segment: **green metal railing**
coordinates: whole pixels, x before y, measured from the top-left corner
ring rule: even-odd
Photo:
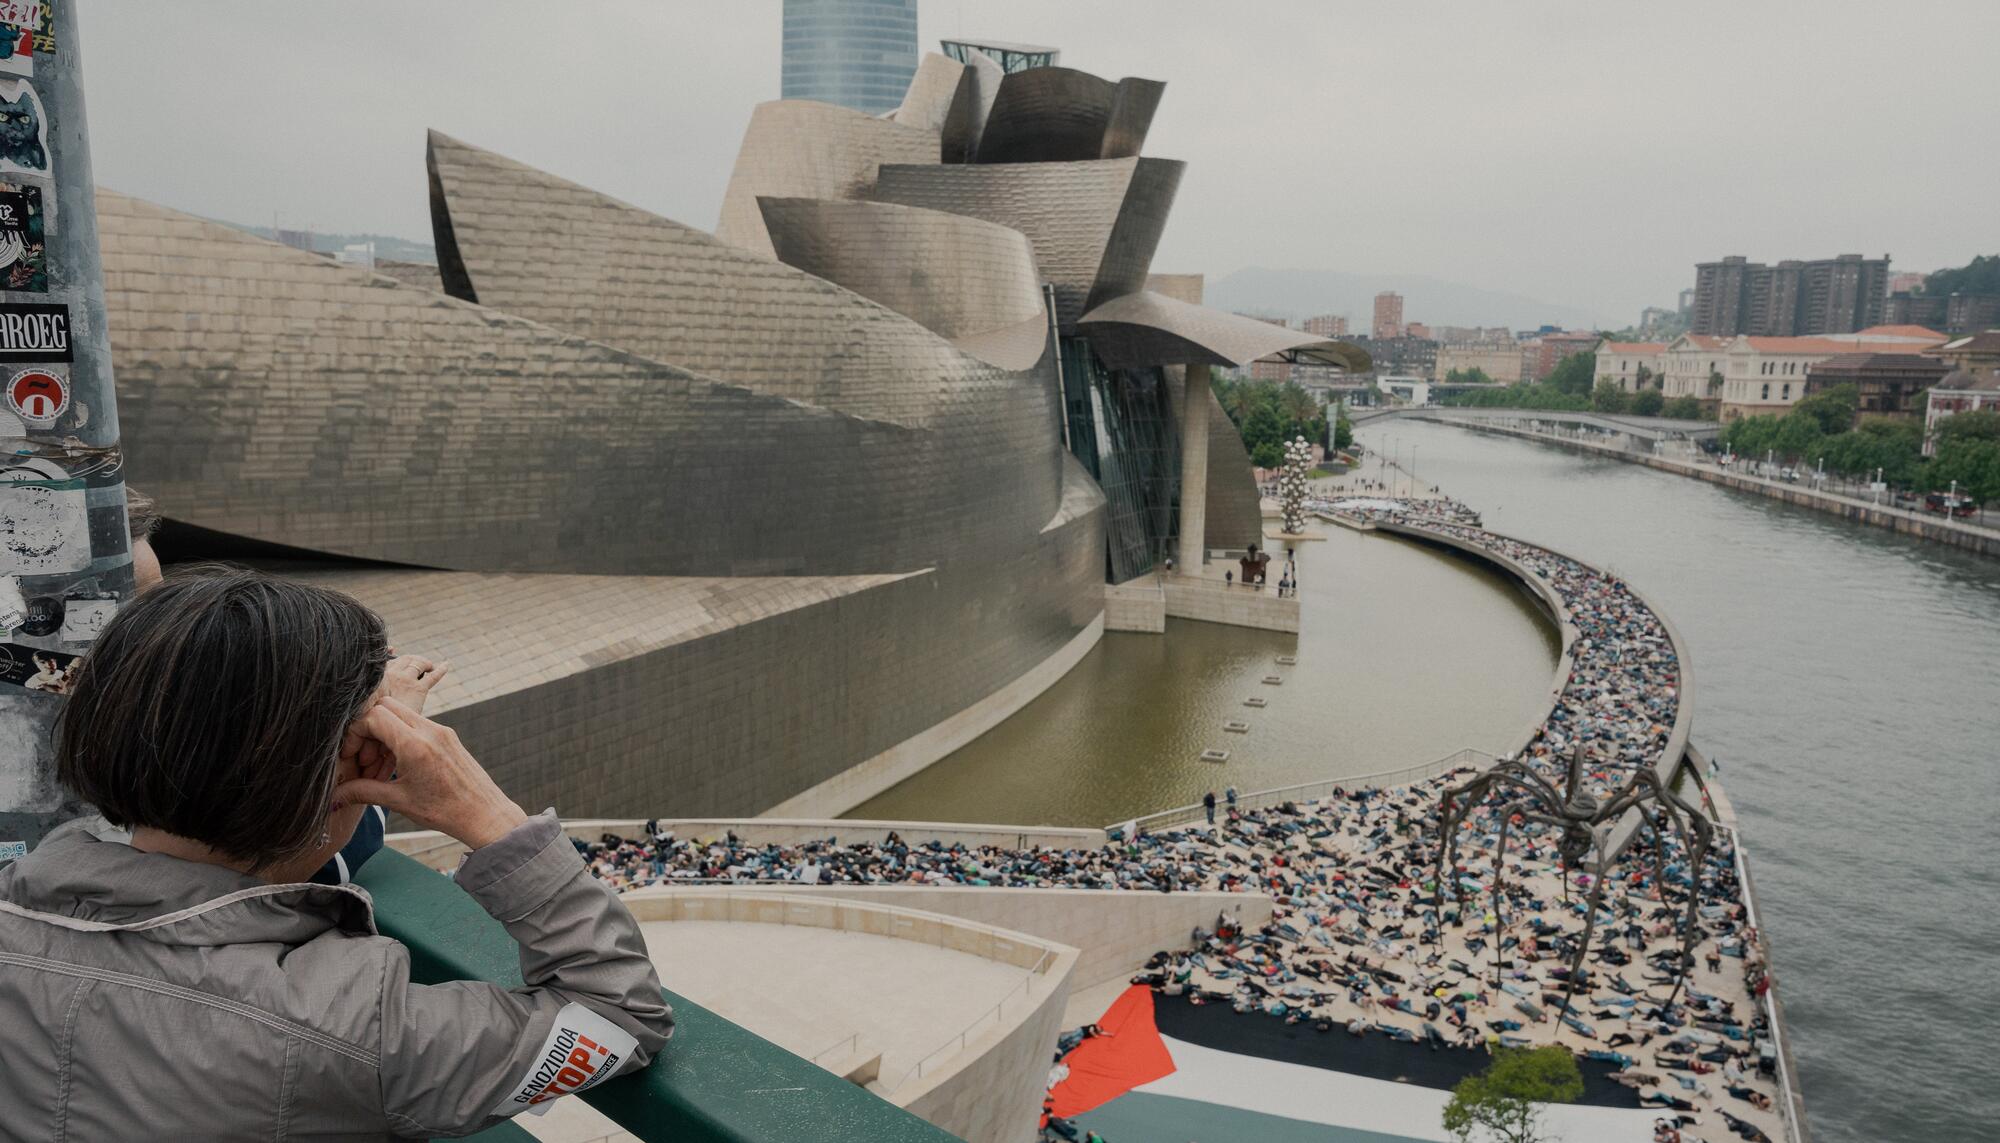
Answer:
[[[668,990],[676,1021],[675,1036],[647,1070],[602,1085],[578,1097],[645,1142],[718,1141],[725,1143],[786,1143],[808,1139],[830,1143],[947,1143],[953,1136]],[[413,978],[420,983],[479,980],[516,988],[521,985],[517,947],[505,930],[443,876],[392,850],[383,850],[365,865],[355,880],[374,895],[379,930],[409,947]],[[516,1128],[482,1133],[489,1140],[521,1140],[527,1135]]]

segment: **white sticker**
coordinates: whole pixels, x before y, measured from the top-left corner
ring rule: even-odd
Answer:
[[[0,841],[0,862],[24,859],[27,854],[27,845],[25,841]]]
[[[531,1108],[536,1115],[545,1112],[555,1098],[587,1089],[610,1076],[636,1051],[636,1039],[611,1021],[579,1003],[569,1003],[558,1012],[548,1036],[526,1074],[488,1115],[511,1117]]]
[[[78,571],[89,566],[91,557],[84,481],[71,477],[53,462],[36,458],[21,458],[0,466],[0,575],[44,575]]]
[[[117,601],[105,599],[71,599],[66,602],[63,622],[60,631],[60,637],[64,642],[81,643],[92,642],[115,614],[118,606]]]

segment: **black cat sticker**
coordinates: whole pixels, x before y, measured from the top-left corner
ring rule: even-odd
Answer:
[[[0,83],[0,173],[17,172],[39,175],[51,175],[47,145],[47,118],[38,94],[28,80]]]

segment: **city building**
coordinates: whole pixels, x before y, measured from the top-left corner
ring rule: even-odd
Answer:
[[[2000,412],[2000,365],[1988,365],[1980,368],[1957,368],[1942,378],[1928,391],[1925,409],[1925,439],[1923,449],[1926,456],[1935,454],[1936,431],[1940,422],[1959,413],[1987,410]]]
[[[1305,331],[1325,338],[1338,338],[1347,336],[1349,329],[1348,319],[1342,315],[1325,314],[1307,318],[1302,325]]]
[[[170,517],[156,543],[166,560],[306,558],[304,576],[351,593],[383,615],[395,641],[455,662],[434,706],[516,800],[595,817],[663,803],[688,816],[833,816],[918,771],[1019,709],[1089,651],[1107,626],[1106,586],[1260,541],[1264,530],[1247,454],[1209,389],[1210,371],[1277,356],[1367,371],[1369,359],[1345,344],[1202,307],[1199,276],[1150,274],[1183,164],[1140,154],[1161,84],[1042,67],[1007,74],[930,55],[888,117],[806,100],[765,103],[751,114],[713,235],[483,149],[433,132],[425,155],[438,267],[429,283],[370,272],[107,191],[97,203],[127,471]],[[366,346],[367,353],[292,353],[271,338],[302,346]],[[946,160],[1007,153],[1006,163]]]
[[[1510,338],[1440,344],[1436,352],[1434,369],[1437,379],[1443,380],[1455,372],[1465,373],[1477,368],[1494,382],[1510,384],[1521,380],[1522,354],[1519,345]]]
[[[1677,312],[1681,317],[1686,318],[1692,314],[1696,290],[1692,288],[1687,288],[1680,291],[1677,298]]]
[[[1564,359],[1575,354],[1593,352],[1601,338],[1594,332],[1572,331],[1544,332],[1520,342],[1521,379],[1530,382],[1538,381],[1548,376]]]
[[[1923,293],[1897,292],[1889,297],[1885,310],[1885,321],[1889,323],[1919,325],[1941,330],[1950,335],[1969,334],[2000,326],[2000,294],[1964,294],[1935,295]]]
[[[1656,331],[1677,320],[1678,315],[1675,311],[1660,307],[1649,307],[1642,308],[1637,329],[1642,333],[1650,333]]]
[[[1719,412],[1720,420],[1731,421],[1746,416],[1766,414],[1781,415],[1807,394],[1807,374],[1811,366],[1842,355],[1909,354],[1920,345],[1909,340],[1867,341],[1810,337],[1758,337],[1740,335],[1730,340],[1720,353],[1723,383]]]
[[[1374,302],[1371,336],[1378,341],[1400,337],[1403,333],[1404,298],[1399,294],[1394,292],[1377,293]]]
[[[1626,392],[1636,392],[1642,389],[1665,390],[1664,355],[1667,345],[1659,342],[1614,342],[1607,340],[1597,346],[1593,385],[1609,383]]]
[[[781,98],[832,103],[876,116],[897,110],[918,68],[918,0],[783,0]]]
[[[1667,344],[1664,354],[1662,395],[1668,399],[1691,396],[1703,401],[1710,416],[1721,401],[1723,386],[1723,354],[1731,339],[1703,334],[1684,334]]]
[[[1690,332],[1707,335],[1802,336],[1851,332],[1885,322],[1889,258],[1867,259],[1858,254],[1844,254],[1835,258],[1810,261],[1788,260],[1769,266],[1736,256],[1698,265]]]
[[[2000,366],[2000,329],[1993,329],[1949,340],[1931,350],[1931,354],[1948,363],[1956,370],[1982,372]]]
[[[1411,338],[1433,340],[1430,328],[1423,323],[1413,321],[1404,326],[1403,335]]]
[[[1399,336],[1385,339],[1355,337],[1346,339],[1346,343],[1364,351],[1374,363],[1376,373],[1429,378],[1435,375],[1438,350],[1438,342],[1428,339]]]
[[[1855,384],[1859,394],[1856,411],[1860,414],[1913,419],[1925,410],[1924,392],[1938,383],[1951,369],[1937,358],[1912,352],[1873,352],[1844,354],[1808,365],[1806,372],[1806,394],[1810,396],[1840,384]]]
[[[1920,272],[1898,272],[1890,275],[1886,286],[1892,298],[1898,294],[1907,294],[1919,291],[1923,288],[1928,276]]]

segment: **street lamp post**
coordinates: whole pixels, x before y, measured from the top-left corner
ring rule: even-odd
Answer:
[[[118,421],[114,395],[78,37],[77,4],[40,4],[41,24],[31,32],[32,76],[7,80],[13,102],[39,114],[42,136],[12,154],[15,169],[0,189],[0,224],[17,253],[13,286],[26,268],[37,292],[0,288],[0,316],[11,328],[40,330],[33,347],[14,346],[0,375],[7,388],[0,423],[7,425],[9,459],[0,486],[0,658],[6,672],[0,681],[0,864],[19,858],[57,824],[84,811],[56,782],[50,733],[76,661],[133,588]]]

